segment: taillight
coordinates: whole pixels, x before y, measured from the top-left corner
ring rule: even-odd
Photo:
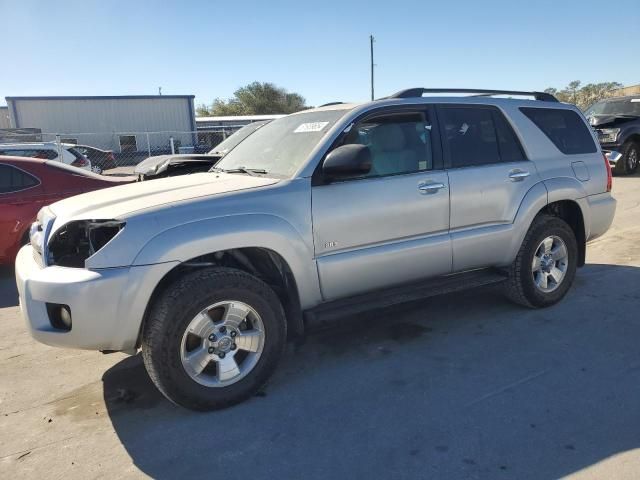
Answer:
[[[611,192],[612,188],[612,172],[610,163],[607,157],[603,153],[603,156],[606,168],[607,174],[606,192]]]
[[[89,164],[88,160],[87,160],[84,158],[77,158],[71,165],[73,166],[82,168],[88,166]]]

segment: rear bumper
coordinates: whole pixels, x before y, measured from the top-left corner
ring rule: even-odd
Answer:
[[[175,264],[167,263],[145,266],[92,270],[60,267],[56,266],[41,268],[34,259],[31,246],[25,246],[18,253],[15,270],[17,286],[20,298],[20,309],[31,335],[41,343],[54,346],[98,350],[131,350],[135,348],[139,331],[147,304],[155,287],[161,279]],[[70,307],[73,327],[68,331],[57,329],[51,325],[46,303],[64,304]]]
[[[614,218],[617,202],[611,195],[610,193],[601,193],[603,194],[592,195],[587,197],[588,207],[590,214],[590,228],[587,242],[601,236],[610,228]]]

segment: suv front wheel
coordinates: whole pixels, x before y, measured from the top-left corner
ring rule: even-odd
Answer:
[[[208,410],[227,407],[240,402],[255,394],[272,374],[285,346],[286,334],[285,314],[278,298],[270,287],[259,279],[240,270],[213,267],[196,271],[180,278],[167,288],[152,306],[143,331],[142,342],[142,353],[145,366],[155,385],[169,400],[184,407],[196,410]]]
[[[532,308],[546,307],[555,304],[563,298],[572,285],[577,267],[578,251],[577,243],[574,233],[569,225],[562,219],[548,215],[539,215],[534,221],[526,235],[522,245],[515,260],[509,270],[509,276],[507,284],[507,295],[514,302]]]

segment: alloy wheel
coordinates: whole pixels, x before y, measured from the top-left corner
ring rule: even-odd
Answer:
[[[532,272],[534,283],[537,289],[545,293],[549,293],[557,289],[560,285],[565,277],[568,267],[569,258],[567,248],[564,241],[558,236],[553,235],[545,238],[539,245],[534,255],[532,262]]]
[[[210,305],[195,316],[188,325],[183,335],[180,348],[181,362],[186,373],[196,382],[207,387],[225,387],[241,380],[256,366],[264,348],[265,333],[263,321],[258,313],[250,306],[240,301],[228,300]]]

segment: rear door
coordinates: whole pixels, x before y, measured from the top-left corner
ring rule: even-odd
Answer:
[[[449,182],[441,160],[439,138],[432,108],[421,105],[404,108],[380,109],[366,115],[349,127],[334,146],[355,143],[368,145],[372,152],[372,170],[368,175],[327,184],[314,178],[312,190],[312,209],[315,252],[323,296],[327,301],[419,279],[451,272],[451,247],[448,233],[449,223]]]
[[[4,261],[12,261],[19,248],[30,225],[35,219],[37,212],[44,204],[42,186],[39,179],[27,172],[10,164],[0,163],[0,233],[0,258]]]
[[[438,115],[451,193],[451,213],[450,226],[453,255],[453,272],[500,264],[503,260],[503,253],[509,244],[513,222],[524,196],[540,180],[534,163],[528,160],[513,129],[499,108],[491,106],[465,105],[443,105],[438,107]]]

